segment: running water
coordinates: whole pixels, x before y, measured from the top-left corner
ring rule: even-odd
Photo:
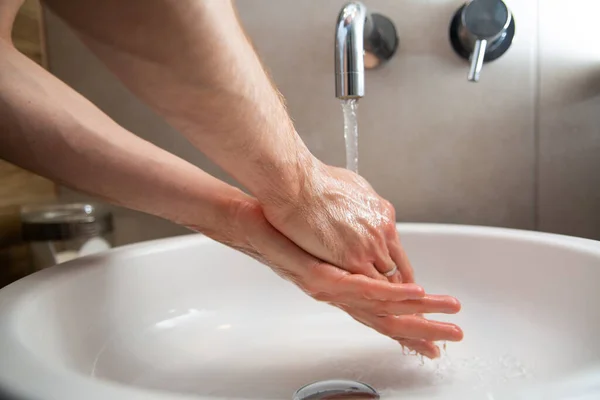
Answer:
[[[346,168],[358,174],[358,136],[357,113],[356,113],[358,104],[356,99],[347,99],[341,101],[344,119],[344,134],[346,149]]]

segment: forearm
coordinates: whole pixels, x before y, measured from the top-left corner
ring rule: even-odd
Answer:
[[[279,191],[293,193],[299,190],[315,161],[297,134],[278,93],[274,88],[238,22],[232,4],[226,0],[132,0],[125,2],[117,0],[48,0],[49,4],[76,29],[85,42],[134,93],[153,108],[208,156],[232,175],[258,197],[268,197]]]
[[[156,215],[220,238],[220,231],[230,219],[231,210],[237,200],[242,201],[247,195],[215,179],[188,163],[137,137],[119,126],[85,99],[19,53],[8,44],[0,41],[0,157],[71,187],[102,198],[110,202]]]

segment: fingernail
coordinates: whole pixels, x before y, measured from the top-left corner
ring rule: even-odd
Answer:
[[[462,305],[458,299],[454,298],[453,299],[453,303],[452,306],[454,311],[455,309],[455,312],[459,312],[461,310],[462,306]]]
[[[461,303],[456,299],[452,299],[450,303],[445,311],[448,313],[458,313],[461,309]]]
[[[463,340],[464,336],[464,331],[463,333],[462,329],[457,326],[455,326],[454,328],[453,326],[452,332],[454,339],[454,341],[459,341]]]

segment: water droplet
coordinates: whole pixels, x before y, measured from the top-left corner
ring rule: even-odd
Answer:
[[[316,382],[305,386],[297,390],[293,397],[293,400],[368,400],[375,400],[381,398],[375,389],[368,385],[360,382],[349,380],[340,380],[329,380]]]

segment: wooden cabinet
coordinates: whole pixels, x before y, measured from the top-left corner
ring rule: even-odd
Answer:
[[[0,287],[28,274],[31,270],[26,246],[19,242],[20,237],[18,209],[20,205],[31,203],[49,201],[56,197],[56,189],[54,184],[47,180],[4,161],[0,160]],[[46,67],[44,35],[44,29],[40,4],[38,0],[26,0],[19,12],[13,30],[13,40],[16,46],[20,51],[39,64]]]

